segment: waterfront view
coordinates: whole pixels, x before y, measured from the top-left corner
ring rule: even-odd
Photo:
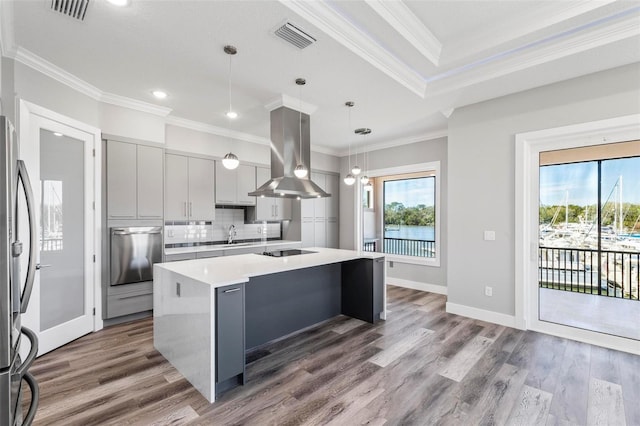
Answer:
[[[640,261],[640,157],[551,165],[540,167],[539,246],[539,282],[541,287],[603,295],[635,300],[639,300]]]

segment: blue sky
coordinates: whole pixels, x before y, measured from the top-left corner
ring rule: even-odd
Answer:
[[[385,203],[388,204],[395,201],[400,202],[406,207],[411,207],[419,204],[423,204],[427,206],[433,206],[434,202],[434,186],[435,178],[418,178],[395,181],[385,181]]]
[[[542,205],[563,205],[568,190],[569,204],[582,205],[596,204],[597,200],[597,162],[591,162],[546,166],[540,168],[540,200]],[[620,175],[622,175],[623,201],[633,203],[640,204],[640,157],[602,161],[602,196],[604,202],[611,192]],[[613,201],[616,196],[615,190],[609,201]]]

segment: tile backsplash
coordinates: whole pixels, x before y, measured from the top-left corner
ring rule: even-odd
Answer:
[[[225,208],[225,209],[216,209],[215,221],[165,222],[164,233],[165,245],[182,244],[186,244],[218,242],[222,243],[227,241],[229,229],[230,225],[235,225],[236,235],[233,240],[242,240],[277,239],[281,238],[281,223],[269,223],[265,222],[252,224],[244,224],[244,209]]]

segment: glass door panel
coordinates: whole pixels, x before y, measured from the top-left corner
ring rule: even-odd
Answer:
[[[40,174],[41,196],[40,259],[40,330],[44,331],[85,315],[85,217],[84,213],[85,199],[85,186],[84,141],[40,128]]]

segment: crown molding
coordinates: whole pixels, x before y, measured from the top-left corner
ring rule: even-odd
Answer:
[[[365,146],[358,146],[358,152],[369,152],[406,145],[414,143],[423,142],[441,138],[448,136],[448,129],[440,129],[434,131],[415,136],[387,141],[374,144],[369,144]],[[349,155],[349,150],[340,150],[338,155],[342,157]],[[353,145],[352,150],[353,152]]]
[[[442,44],[433,34],[415,15],[402,1],[364,0],[373,10],[417,50],[426,58],[436,66],[439,64],[442,48]]]
[[[306,20],[345,47],[420,97],[424,99],[426,86],[424,79],[408,66],[379,45],[361,30],[331,7],[329,3],[323,0],[314,1],[292,0],[279,0],[282,4],[301,17]]]
[[[143,112],[163,117],[167,116],[171,113],[172,109],[167,107],[160,106],[146,102],[110,93],[103,93],[98,100],[102,102]]]
[[[316,105],[302,101],[301,99],[284,94],[281,94],[273,100],[265,105],[265,108],[270,111],[271,111],[283,106],[309,115],[313,114],[318,108]]]
[[[264,145],[270,145],[271,143],[270,139],[221,127],[197,121],[170,115],[166,117],[166,124],[215,135]]]
[[[18,47],[15,53],[14,59],[19,62],[79,92],[95,100],[99,101],[103,93],[101,90],[70,73],[22,47]]]
[[[590,31],[576,31],[575,28],[542,40],[535,41],[524,46],[492,56],[440,74],[431,78],[428,86],[429,96],[437,96],[542,64],[622,40],[640,35],[640,6],[580,27]],[[597,28],[592,27],[608,20],[610,24]],[[622,19],[610,22],[622,16],[627,16]]]
[[[442,58],[445,63],[454,63],[505,43],[528,35],[561,22],[574,18],[612,3],[617,0],[601,0],[597,1],[567,2],[562,1],[552,2],[542,2],[531,15],[524,17],[520,20],[507,22],[501,26],[491,27],[482,35],[474,36],[473,40],[466,39],[451,43],[446,46]]]

